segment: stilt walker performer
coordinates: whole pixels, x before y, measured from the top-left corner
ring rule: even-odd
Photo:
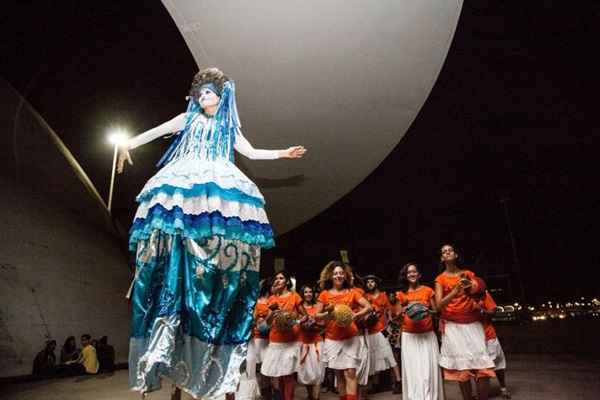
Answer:
[[[306,150],[300,145],[283,150],[255,150],[242,134],[236,106],[234,82],[214,67],[201,71],[193,78],[187,111],[169,121],[131,139],[120,149],[119,172],[127,161],[132,164],[129,151],[164,135],[174,134],[174,141],[159,162],[162,167],[146,184],[137,197],[139,205],[130,232],[129,249],[136,252],[136,271],[131,298],[133,310],[129,360],[130,387],[143,393],[159,390],[161,377],[166,377],[180,389],[196,397],[210,398],[235,392],[240,376],[240,365],[245,358],[252,325],[253,311],[258,293],[260,250],[274,246],[273,233],[265,212],[265,201],[257,187],[234,165],[234,150],[252,159],[301,158]]]

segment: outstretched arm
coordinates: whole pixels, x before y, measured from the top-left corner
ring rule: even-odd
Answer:
[[[234,148],[241,154],[250,159],[256,160],[262,160],[284,158],[300,158],[305,154],[306,150],[303,146],[294,146],[281,150],[271,150],[255,149],[244,136],[241,131],[238,131]]]
[[[133,149],[154,140],[159,137],[172,133],[180,131],[185,128],[186,114],[182,113],[176,117],[164,123],[138,135],[130,139],[119,147],[118,173],[122,173],[125,161],[127,161],[131,165],[133,164],[129,153],[129,150]]]

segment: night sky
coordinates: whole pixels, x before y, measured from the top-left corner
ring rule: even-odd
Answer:
[[[528,301],[599,294],[600,262],[596,244],[600,235],[600,190],[597,186],[600,131],[598,122],[600,2],[588,0],[574,2],[529,0],[525,2],[466,0],[447,59],[431,94],[407,134],[376,171],[349,194],[319,216],[278,239],[278,247],[264,254],[263,271],[270,273],[274,257],[286,257],[286,265],[301,281],[316,280],[321,267],[341,249],[349,249],[351,261],[361,273],[380,273],[390,284],[395,281],[398,268],[412,259],[418,262],[430,282],[438,271],[437,252],[443,242],[455,243],[466,265],[499,286],[503,283],[493,275],[510,274],[515,296],[518,288],[504,210],[499,200],[506,197]],[[174,116],[185,107],[184,98],[196,66],[172,19],[159,1],[58,2],[20,1],[3,10],[1,25],[2,41],[0,73],[32,103],[71,149],[102,194],[107,192],[110,174],[111,148],[105,142],[107,126],[121,124],[138,133]],[[168,143],[160,141],[136,151],[136,168],[128,169],[130,187],[116,185],[115,215],[127,225],[134,213],[134,196],[154,171],[153,165]]]

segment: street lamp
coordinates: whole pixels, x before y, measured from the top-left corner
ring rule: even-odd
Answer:
[[[108,201],[107,207],[110,214],[111,212],[112,202],[116,169],[119,145],[125,142],[128,138],[127,132],[120,128],[112,130],[109,134],[108,139],[109,143],[113,144],[114,148],[111,177],[109,192]]]

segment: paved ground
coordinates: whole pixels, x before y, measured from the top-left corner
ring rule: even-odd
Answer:
[[[507,356],[509,365],[507,372],[508,384],[515,400],[596,400],[600,398],[600,359],[593,357],[586,359],[580,356],[558,355],[512,355]],[[119,371],[112,375],[102,375],[91,377],[70,378],[8,385],[4,385],[0,390],[0,399],[21,400],[113,400],[140,399],[139,395],[128,390],[127,383],[127,371]],[[460,400],[460,395],[456,384],[446,384],[446,400]],[[150,394],[148,400],[170,400],[169,388]],[[386,392],[370,396],[370,400],[399,400],[401,396]],[[304,400],[306,396],[304,389],[298,388],[297,400]],[[323,400],[333,400],[337,398],[330,394],[323,394]],[[493,395],[497,396],[498,390],[497,383],[493,382]],[[184,395],[184,399],[190,398]]]

